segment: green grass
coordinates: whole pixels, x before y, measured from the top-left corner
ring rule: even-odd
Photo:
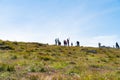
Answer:
[[[18,42],[4,41],[0,40],[0,47],[1,45],[0,52],[0,80],[120,80],[120,51],[119,49],[115,49],[109,48],[110,49],[105,48],[101,48],[83,47],[69,47],[59,46],[49,45],[38,43],[31,42],[27,43],[23,42]]]

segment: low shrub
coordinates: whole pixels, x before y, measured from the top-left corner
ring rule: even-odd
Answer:
[[[12,55],[14,56],[10,56],[12,57],[10,58],[14,60],[18,58],[17,57],[16,55]]]
[[[15,67],[13,65],[5,64],[0,64],[0,72],[5,71],[9,71],[10,72],[15,71]]]
[[[35,66],[31,66],[27,68],[27,71],[32,72],[47,72],[47,69],[45,67]]]

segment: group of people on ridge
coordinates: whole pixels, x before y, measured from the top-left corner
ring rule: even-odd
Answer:
[[[70,46],[70,38],[67,38],[67,39],[63,41],[64,46]],[[55,45],[57,45],[61,46],[61,42],[58,37],[57,39],[56,37],[55,41]],[[76,43],[76,46],[80,46],[80,42],[78,40]],[[71,42],[71,46],[73,46],[73,42]]]
[[[70,46],[70,38],[65,39],[67,40],[63,40],[63,45],[66,46]],[[57,39],[56,37],[55,41],[55,45],[57,45],[61,46],[61,42],[58,37]],[[115,44],[115,47],[113,45],[113,48],[116,48],[119,49],[120,47],[117,41]],[[103,45],[102,47],[101,43],[98,43],[98,47],[101,48],[102,48],[106,47],[107,49],[107,47]],[[80,42],[78,41],[76,41],[76,46],[80,46]],[[73,46],[73,42],[71,42],[71,46]]]

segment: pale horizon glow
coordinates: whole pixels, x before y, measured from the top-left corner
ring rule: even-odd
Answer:
[[[116,42],[120,43],[120,21],[120,1],[118,0],[0,0],[0,39],[5,40],[15,41],[34,42],[44,43],[53,44],[55,43],[55,38],[59,38],[63,45],[63,40],[69,38],[70,38],[70,42],[73,42],[75,46],[76,41],[80,41],[81,46],[91,46],[96,47],[98,46],[98,42],[101,42],[103,46],[104,45],[113,47],[114,44],[115,46],[115,42]]]

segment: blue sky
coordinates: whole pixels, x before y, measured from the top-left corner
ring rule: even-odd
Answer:
[[[117,40],[118,43],[120,43],[120,16],[120,0],[0,0],[0,39],[5,40],[17,41],[36,42],[54,44],[54,38],[59,38],[63,43],[63,40],[69,37],[71,42],[75,43],[77,40],[80,41],[81,45],[84,46],[97,46],[98,42],[100,42],[104,45],[109,46],[113,46]]]

